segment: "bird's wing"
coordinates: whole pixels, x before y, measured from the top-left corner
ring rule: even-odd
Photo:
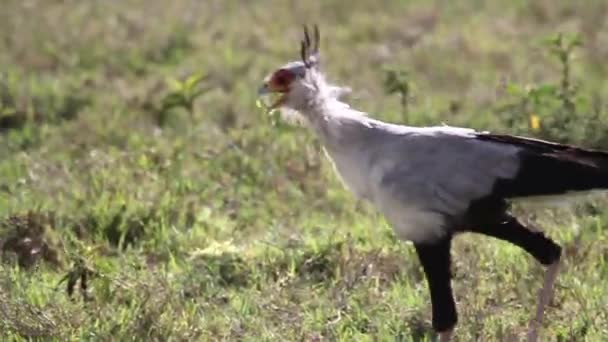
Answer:
[[[449,216],[462,215],[473,201],[489,196],[501,199],[514,199],[543,196],[557,196],[575,192],[608,188],[608,153],[588,150],[571,146],[512,136],[437,128],[416,134],[404,134],[401,139],[393,139],[394,143],[384,146],[386,155],[396,161],[380,173],[379,187],[398,200]]]
[[[608,188],[608,153],[602,151],[586,149],[580,147],[515,136],[484,133],[476,135],[476,140],[484,142],[499,144],[503,146],[513,146],[518,148],[519,170],[516,177],[512,179],[502,180],[495,185],[493,192],[498,196],[508,198],[520,198],[542,196],[556,196],[578,192],[586,192],[592,190],[603,190]]]
[[[400,138],[394,139],[394,143],[383,145],[383,154],[395,161],[379,173],[378,188],[393,199],[422,209],[440,213],[449,216],[457,216],[464,213],[471,202],[490,194],[497,180],[514,178],[517,174],[520,166],[519,157],[520,147],[476,139],[476,135],[468,131],[456,132],[447,129],[437,128],[438,129],[412,134],[404,134]]]

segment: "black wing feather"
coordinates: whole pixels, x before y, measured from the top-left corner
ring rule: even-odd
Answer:
[[[535,139],[515,136],[484,133],[479,133],[476,138],[482,140],[514,146],[521,148],[520,156],[520,169],[513,179],[502,179],[497,181],[492,192],[492,197],[505,199],[522,197],[559,195],[571,192],[601,189],[608,189],[608,152],[586,149],[574,146]]]

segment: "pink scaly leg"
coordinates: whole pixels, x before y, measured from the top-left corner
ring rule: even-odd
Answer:
[[[543,321],[545,308],[552,299],[553,291],[559,269],[560,262],[559,258],[557,261],[550,265],[548,267],[545,274],[544,283],[542,288],[539,292],[535,318],[530,323],[527,339],[528,342],[536,342],[538,339],[538,334]]]
[[[450,342],[452,337],[453,331],[451,328],[450,330],[444,331],[439,333],[439,342]]]

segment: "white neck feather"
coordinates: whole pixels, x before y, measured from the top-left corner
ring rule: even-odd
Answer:
[[[341,140],[339,127],[344,126],[347,121],[351,123],[359,123],[366,126],[368,119],[365,113],[352,109],[347,103],[340,101],[339,97],[349,92],[350,88],[344,88],[329,84],[321,73],[315,70],[310,70],[304,80],[292,89],[288,103],[288,109],[282,112],[289,117],[294,115],[294,110],[301,115],[298,115],[303,122],[312,129],[323,142],[331,144],[337,140]]]

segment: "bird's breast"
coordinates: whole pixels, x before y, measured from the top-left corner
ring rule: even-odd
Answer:
[[[371,192],[368,163],[364,155],[353,153],[339,153],[326,150],[325,151],[327,157],[331,161],[335,171],[345,187],[355,194],[356,198],[368,200],[371,199]]]

